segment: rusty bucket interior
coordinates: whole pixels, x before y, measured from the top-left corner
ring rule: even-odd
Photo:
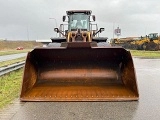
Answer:
[[[65,47],[43,48],[36,48],[32,51],[28,53],[26,60],[24,71],[21,93],[20,98],[21,101],[127,101],[138,100],[138,91],[135,72],[132,58],[130,52],[120,47],[94,47],[89,43],[67,43]]]

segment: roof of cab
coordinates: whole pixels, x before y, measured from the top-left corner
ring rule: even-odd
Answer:
[[[82,13],[86,14],[91,15],[92,11],[90,10],[68,10],[70,11],[66,11],[67,15],[70,15],[76,13]]]

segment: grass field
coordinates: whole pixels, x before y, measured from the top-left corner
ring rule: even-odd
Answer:
[[[5,55],[13,54],[20,53],[25,53],[32,50],[33,49],[38,46],[40,47],[44,45],[41,43],[40,43],[33,41],[0,41],[0,56]],[[21,50],[16,50],[17,46],[18,47],[21,46],[25,49]]]
[[[6,50],[0,51],[0,56],[13,54],[22,53],[28,53],[26,52],[31,51],[31,49],[27,49],[23,50]]]
[[[5,67],[9,65],[13,65],[12,64],[20,62],[25,61],[26,57],[22,57],[22,58],[15,59],[6,61],[0,62],[0,67]]]
[[[9,41],[0,41],[0,51],[11,50],[16,50],[16,48],[20,46],[24,48],[24,50],[29,49],[33,49],[33,48],[38,46],[42,46],[42,43],[39,43],[35,41],[11,41],[7,40]]]
[[[19,96],[20,89],[22,78],[22,72],[23,70],[22,69],[12,72],[11,73],[0,77],[0,108],[2,108],[13,100]]]
[[[137,57],[148,58],[152,59],[156,58],[160,58],[160,51],[148,51],[136,50],[132,50],[130,51],[132,55],[132,56]]]

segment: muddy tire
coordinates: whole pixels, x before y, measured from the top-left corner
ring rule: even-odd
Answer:
[[[158,45],[152,41],[148,43],[146,47],[146,50],[150,50],[153,51],[158,50]]]

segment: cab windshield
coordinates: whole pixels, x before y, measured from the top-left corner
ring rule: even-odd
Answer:
[[[157,38],[158,37],[158,33],[152,33],[154,34],[149,34],[149,38]]]
[[[79,29],[88,31],[89,29],[89,15],[87,15],[83,13],[79,13],[75,14],[69,16],[69,21],[67,22],[69,22],[68,26],[68,30],[71,31],[73,31]]]

